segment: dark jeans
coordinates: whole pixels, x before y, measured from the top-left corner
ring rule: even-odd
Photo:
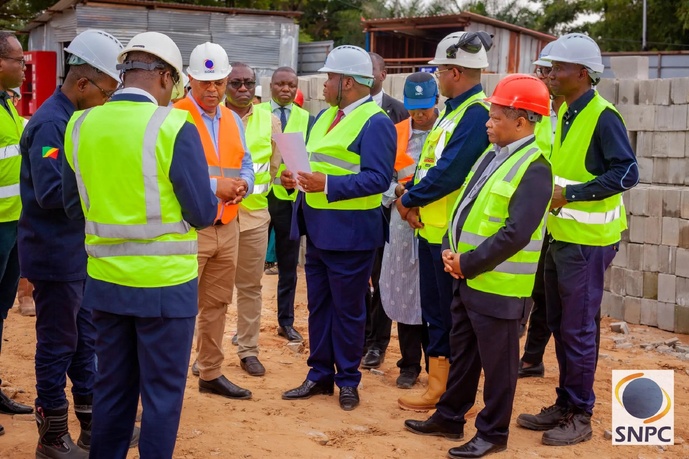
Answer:
[[[551,332],[547,324],[546,303],[544,269],[546,253],[549,245],[549,235],[546,234],[538,264],[532,296],[533,303],[529,317],[529,322],[522,361],[534,365],[540,364],[543,360],[545,349],[551,336]]]
[[[19,262],[17,247],[17,221],[0,222],[0,320],[6,319],[9,310],[13,306],[17,292],[18,284],[20,275]],[[2,332],[0,329],[0,343],[1,341]]]

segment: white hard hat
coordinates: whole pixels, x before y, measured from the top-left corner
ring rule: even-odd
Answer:
[[[555,42],[548,42],[541,51],[539,55],[539,59],[533,62],[533,65],[544,67],[552,67],[552,63],[548,60],[545,60],[544,57],[548,56]]]
[[[437,45],[435,58],[428,63],[434,65],[456,65],[468,68],[479,69],[487,68],[489,65],[487,57],[487,52],[492,46],[492,36],[486,32],[481,31],[477,32],[454,32],[447,36]]]
[[[75,37],[65,51],[80,59],[95,68],[105,73],[117,81],[120,81],[119,72],[116,68],[118,55],[122,51],[123,47],[119,40],[113,36],[100,30],[90,29],[81,33]]]
[[[598,75],[604,71],[600,49],[594,40],[584,34],[578,33],[571,33],[562,36],[555,41],[548,54],[541,58],[552,61],[580,64]]]
[[[145,32],[135,35],[128,44],[120,53],[117,60],[121,64],[125,62],[127,53],[136,51],[143,52],[156,56],[173,67],[177,71],[178,80],[174,87],[173,94],[184,94],[183,73],[183,62],[181,53],[179,49],[172,39],[166,35],[158,32]]]
[[[254,96],[260,99],[262,99],[262,86],[259,85],[255,87],[255,92]]]
[[[22,97],[21,92],[21,87],[17,87],[15,88],[10,88],[10,92],[11,91],[15,94],[19,101]]]
[[[327,56],[324,66],[318,70],[319,72],[340,74],[350,76],[356,76],[373,79],[373,70],[371,58],[367,52],[360,47],[349,45],[343,45],[333,49]]]
[[[231,70],[227,53],[220,45],[210,42],[206,42],[194,48],[189,59],[189,65],[187,68],[187,74],[193,78],[200,81],[213,81],[222,79],[226,77],[230,74]]]

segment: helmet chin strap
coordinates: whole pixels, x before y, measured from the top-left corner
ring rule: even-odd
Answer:
[[[338,88],[337,99],[337,104],[339,108],[339,105],[342,100],[342,86],[343,76],[341,73],[339,76]]]

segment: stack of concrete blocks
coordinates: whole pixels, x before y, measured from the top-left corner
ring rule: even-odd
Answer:
[[[623,234],[620,250],[606,276],[606,289],[603,300],[603,313],[630,323],[649,325],[680,333],[689,333],[689,186],[689,154],[686,150],[689,124],[689,78],[608,81],[604,89],[609,100],[615,104],[625,120],[631,141],[636,153],[640,172],[640,185],[624,194],[629,229]]]

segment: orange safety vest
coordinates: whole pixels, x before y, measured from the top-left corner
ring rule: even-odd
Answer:
[[[404,184],[413,178],[416,168],[416,164],[413,158],[406,153],[411,132],[411,116],[395,125],[397,133],[397,149],[394,167],[395,171],[398,175],[398,181],[400,184]]]
[[[219,156],[216,152],[215,146],[197,107],[189,96],[173,104],[175,108],[186,110],[190,112],[200,135],[209,169],[210,178],[238,178],[245,152],[241,141],[240,132],[232,111],[221,104],[217,108],[221,113],[218,138]],[[237,216],[239,204],[234,205],[219,203],[215,221],[221,220],[224,225],[230,222]]]

